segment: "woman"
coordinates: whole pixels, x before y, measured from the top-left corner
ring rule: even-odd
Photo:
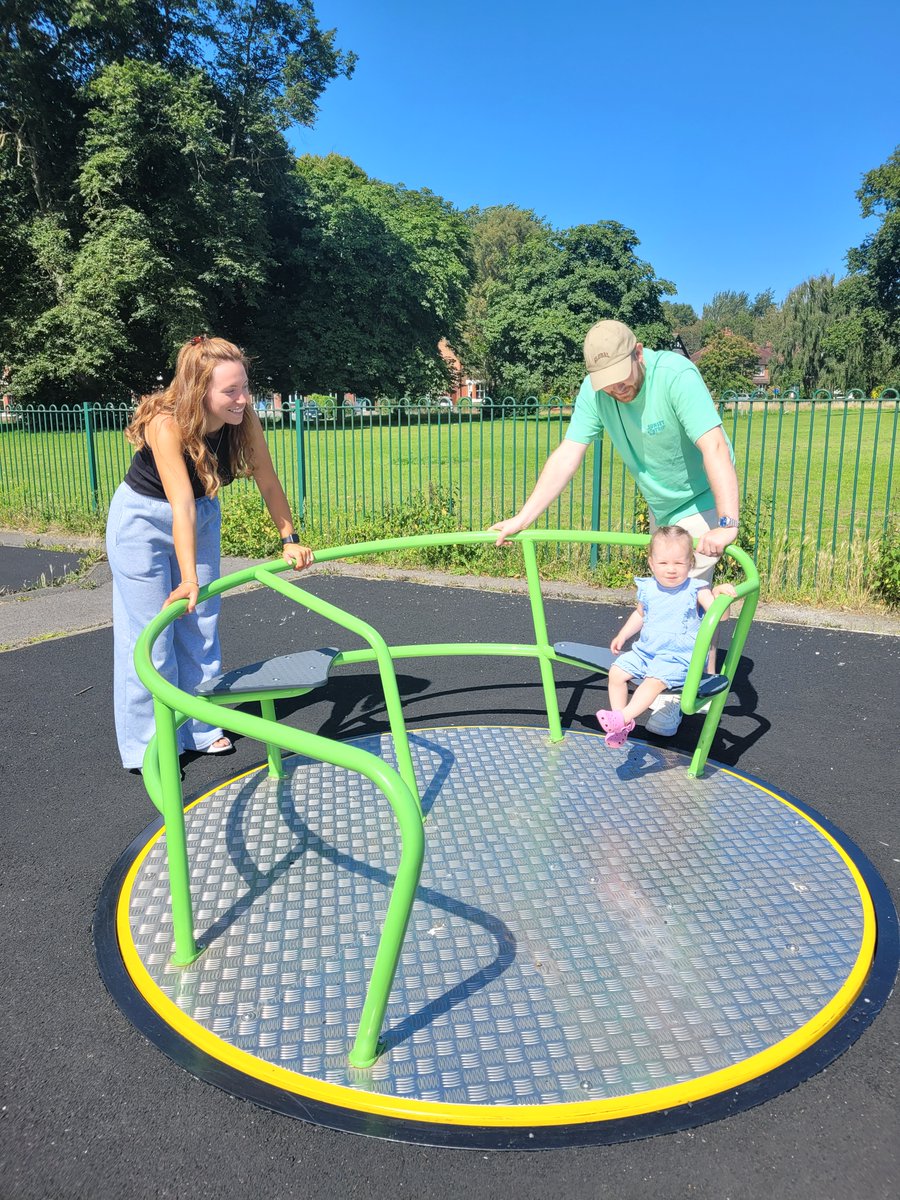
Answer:
[[[197,610],[198,589],[219,577],[221,513],[217,491],[238,476],[253,476],[281,538],[284,557],[299,570],[312,563],[312,554],[295,533],[288,502],[274,469],[258,417],[252,407],[248,390],[247,359],[238,347],[222,338],[196,337],[180,349],[174,378],[168,388],[142,400],[125,435],[137,448],[127,475],[112,499],[107,524],[107,550],[114,581],[114,696],[117,739],[124,768],[139,770],[146,747],[155,731],[152,696],[138,679],[132,658],[138,635],[161,608],[185,598],[188,611],[156,640],[153,663],[171,683],[190,693],[222,669],[218,630],[219,598],[208,600]],[[179,729],[179,749],[218,754],[234,749],[221,729],[190,720]]]

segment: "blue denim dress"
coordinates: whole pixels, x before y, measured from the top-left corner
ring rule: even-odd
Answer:
[[[697,600],[698,593],[709,585],[705,581],[689,578],[677,588],[665,588],[652,577],[636,577],[637,597],[643,608],[644,623],[638,640],[631,648],[616,659],[614,664],[636,681],[650,677],[662,680],[668,688],[679,689],[684,684],[703,614]]]

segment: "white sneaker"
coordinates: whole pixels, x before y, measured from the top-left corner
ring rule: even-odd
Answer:
[[[660,695],[651,702],[650,709],[651,714],[645,725],[645,731],[664,737],[672,736],[676,733],[681,723],[682,715],[679,697],[675,696]]]

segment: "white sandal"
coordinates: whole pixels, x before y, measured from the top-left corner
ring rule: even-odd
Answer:
[[[223,736],[217,739],[208,747],[203,752],[210,755],[216,755],[227,754],[233,751],[235,748],[229,737]],[[226,743],[220,746],[219,743]]]

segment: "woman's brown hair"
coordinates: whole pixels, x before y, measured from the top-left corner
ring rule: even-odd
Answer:
[[[126,431],[126,438],[139,450],[147,445],[146,428],[153,418],[162,413],[171,415],[181,431],[184,451],[195,464],[198,477],[207,496],[215,497],[222,482],[216,470],[216,461],[206,445],[204,428],[207,412],[204,404],[215,367],[224,362],[239,362],[249,371],[249,361],[238,346],[222,338],[201,336],[193,338],[179,350],[173,381],[164,390],[142,398]],[[249,405],[239,426],[232,426],[229,438],[230,453],[228,466],[233,477],[251,474]]]

